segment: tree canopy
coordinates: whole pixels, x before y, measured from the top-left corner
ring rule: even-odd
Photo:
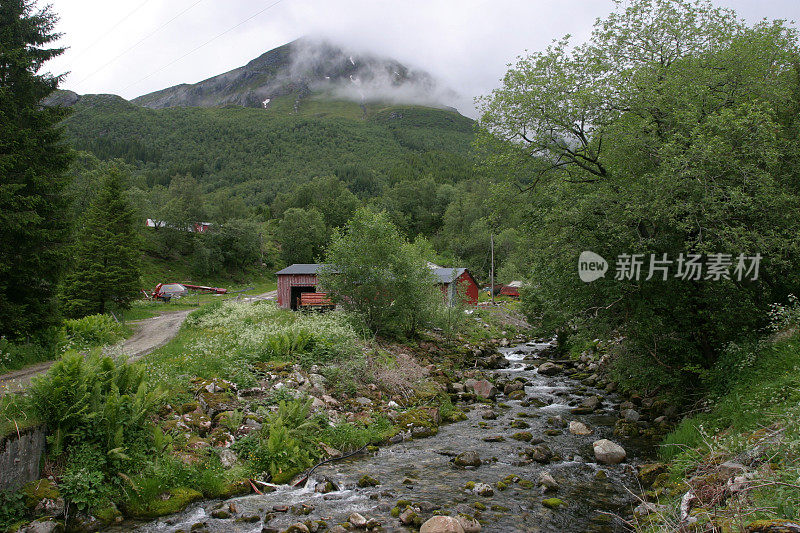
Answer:
[[[552,330],[568,332],[579,326],[586,337],[617,332],[626,337],[619,366],[622,376],[647,382],[696,376],[713,367],[727,344],[762,326],[767,305],[798,288],[800,205],[798,198],[798,112],[800,104],[800,68],[796,30],[779,21],[746,26],[732,12],[698,0],[637,0],[597,22],[589,42],[570,48],[566,37],[544,51],[521,58],[506,74],[501,87],[483,100],[481,145],[492,165],[503,169],[516,190],[529,192],[529,217],[520,228],[528,245],[521,248],[531,282],[527,312]],[[727,277],[676,278],[679,256],[728,254],[734,259]],[[577,270],[579,253],[588,249],[612,262],[610,274],[588,285],[579,280]],[[614,260],[624,254],[645,257],[644,275],[637,279],[615,279]],[[738,279],[732,274],[738,255],[763,257],[758,279]],[[670,276],[646,280],[651,256],[673,260]]]
[[[70,160],[70,151],[61,141],[61,133],[57,125],[67,114],[61,108],[41,108],[40,101],[56,89],[61,77],[39,72],[45,63],[63,52],[62,48],[47,48],[59,36],[52,31],[57,18],[48,7],[37,11],[32,0],[4,0],[0,6],[0,336],[17,337],[29,335],[57,321],[56,289],[64,260],[63,249],[68,236],[68,225],[65,199],[62,193],[67,181],[65,172]]]

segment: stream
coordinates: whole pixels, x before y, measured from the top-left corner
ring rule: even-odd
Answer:
[[[483,532],[532,532],[625,531],[622,522],[613,515],[628,516],[638,487],[634,463],[653,455],[651,443],[614,437],[613,427],[618,415],[618,398],[564,376],[543,376],[523,361],[550,345],[529,343],[500,349],[512,366],[492,371],[526,379],[526,400],[510,400],[500,393],[495,405],[469,404],[468,420],[441,426],[436,436],[381,447],[378,451],[320,466],[302,489],[281,486],[273,493],[243,496],[224,502],[213,500],[192,505],[183,512],[146,523],[123,523],[106,531],[136,531],[142,533],[189,531],[232,532],[260,533],[266,527],[281,531],[298,522],[325,520],[329,527],[344,522],[353,511],[381,523],[385,531],[409,531],[390,511],[401,500],[412,501],[424,521],[438,509],[450,514],[461,513],[474,515],[479,507]],[[624,446],[628,454],[627,461],[614,466],[596,464],[591,443],[605,437]],[[545,465],[528,460],[522,453],[538,441],[544,442],[557,457]],[[600,408],[589,414],[573,414],[570,410],[588,396],[597,394],[604,400]],[[479,455],[483,463],[477,467],[455,467],[453,457],[470,449]],[[564,422],[578,420],[593,430],[592,435],[573,435],[559,423],[559,415]],[[558,484],[557,491],[544,494],[538,484],[541,473],[548,472]],[[486,483],[494,489],[493,496],[481,496],[465,488],[468,482]],[[226,519],[211,518],[212,510],[235,503],[236,515]],[[379,486],[358,489],[356,484],[366,474],[379,481]],[[543,499],[557,497],[567,505],[554,510],[543,506]],[[328,479],[339,489],[323,494],[315,491],[315,487]],[[509,437],[518,431],[529,431],[535,439],[524,443]],[[509,476],[518,476],[519,480],[511,479],[503,491],[495,485]],[[511,427],[514,420],[527,422],[529,428]],[[236,517],[257,517],[257,522],[236,521]],[[505,441],[486,442],[486,437],[503,436]],[[495,419],[484,419],[488,409],[497,415]],[[306,506],[307,515],[292,512]]]

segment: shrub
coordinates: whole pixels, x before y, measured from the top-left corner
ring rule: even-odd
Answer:
[[[51,433],[50,441],[54,455],[60,454],[65,444],[90,443],[101,447],[103,451],[113,452],[121,459],[125,459],[124,450],[146,427],[148,415],[158,401],[159,392],[148,392],[144,380],[143,368],[115,361],[109,357],[90,356],[86,358],[76,353],[68,353],[43,376],[34,379],[29,396],[30,412],[48,426]]]
[[[234,445],[239,453],[249,461],[252,471],[256,473],[268,473],[274,483],[286,483],[297,474],[313,465],[315,460],[320,456],[314,439],[322,427],[322,419],[310,416],[311,399],[303,400],[281,401],[277,411],[271,414],[260,431],[242,439]]]
[[[115,321],[111,316],[103,314],[96,314],[77,319],[69,319],[64,321],[64,330],[70,347],[80,350],[93,347],[113,344],[123,338],[124,334],[124,327]]]
[[[23,493],[16,491],[0,491],[0,531],[10,530],[16,524],[22,520],[26,510]]]

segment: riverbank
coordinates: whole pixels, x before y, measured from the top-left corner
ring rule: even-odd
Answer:
[[[460,416],[453,408],[444,387],[426,364],[438,357],[445,367],[472,364],[483,355],[483,347],[461,345],[462,336],[445,339],[439,333],[408,346],[388,345],[373,340],[363,343],[340,314],[308,315],[278,311],[271,302],[230,302],[203,308],[191,316],[176,339],[132,367],[96,358],[69,358],[56,364],[37,391],[5,412],[8,419],[30,419],[38,409],[37,419],[46,422],[58,436],[44,466],[49,485],[58,484],[55,510],[63,513],[63,506],[73,501],[70,526],[79,529],[128,516],[152,516],[176,511],[194,499],[218,497],[253,488],[249,481],[283,481],[321,458],[371,442],[383,442],[401,432],[432,433],[440,422]],[[496,330],[476,317],[470,319],[473,336],[488,339]],[[108,408],[121,403],[126,407],[121,419],[112,420]],[[28,512],[41,513],[31,495]],[[242,460],[229,460],[233,453]]]
[[[800,332],[795,328],[782,331],[755,344],[736,348],[750,353],[740,359],[748,363],[732,370],[727,386],[711,397],[703,411],[687,418],[666,438],[661,449],[662,463],[652,465],[644,479],[645,492],[633,524],[641,531],[705,531],[800,532]]]
[[[301,488],[269,484],[267,493],[193,504],[182,513],[143,525],[125,523],[115,532],[134,527],[140,532],[163,531],[344,531],[360,523],[369,530],[413,531],[438,514],[460,519],[464,531],[610,531],[622,524],[615,516],[627,516],[635,503],[632,492],[638,486],[635,465],[654,451],[647,439],[619,437],[614,434],[622,399],[605,392],[603,387],[588,386],[570,377],[581,362],[553,361],[549,343],[515,344],[499,339],[498,344],[513,344],[481,355],[476,362],[484,368],[466,370],[445,385],[455,410],[465,413],[464,420],[449,424],[410,427],[388,439],[390,443],[345,461],[325,464]],[[607,438],[623,444],[625,457],[603,454],[603,445],[592,445]],[[387,411],[390,418],[403,419],[402,408]]]

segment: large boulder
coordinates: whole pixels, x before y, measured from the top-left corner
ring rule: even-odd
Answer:
[[[603,464],[617,464],[623,462],[626,458],[626,452],[623,447],[607,439],[601,439],[593,443],[594,453],[596,460]]]
[[[584,436],[589,435],[593,432],[586,425],[581,422],[572,420],[569,424],[569,432],[574,435]]]
[[[434,516],[421,525],[420,533],[464,533],[464,530],[459,520],[455,518],[447,516]]]
[[[481,460],[479,455],[474,451],[467,451],[460,454],[455,458],[454,463],[456,466],[467,467],[477,467],[481,465]]]
[[[548,361],[539,366],[537,370],[540,375],[550,376],[562,373],[565,369],[563,367],[557,364]]]
[[[485,398],[489,399],[494,398],[497,394],[497,389],[487,380],[484,379],[475,381],[472,385],[472,389],[476,395]]]

